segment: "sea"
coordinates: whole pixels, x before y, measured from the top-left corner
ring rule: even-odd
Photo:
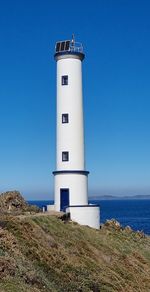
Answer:
[[[150,199],[112,199],[106,200],[89,200],[89,204],[90,203],[98,204],[100,207],[100,217],[101,223],[104,223],[107,219],[111,219],[113,218],[120,222],[120,223],[123,227],[128,226],[130,226],[133,230],[138,231],[136,230],[142,231],[146,234],[150,235]],[[37,206],[42,208],[44,206],[48,204],[53,204],[53,201],[29,201],[30,204],[38,205]]]

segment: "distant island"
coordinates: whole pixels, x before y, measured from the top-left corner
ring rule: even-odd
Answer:
[[[94,196],[89,196],[89,200],[112,200],[112,199],[116,200],[116,199],[118,200],[131,199],[131,200],[136,199],[150,199],[150,195],[135,195],[127,196],[129,195],[125,196],[121,196],[117,195],[119,196],[111,195],[98,195],[100,196],[96,195],[97,196],[92,195]]]

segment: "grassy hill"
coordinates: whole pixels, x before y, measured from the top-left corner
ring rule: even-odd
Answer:
[[[142,292],[150,291],[150,238],[145,236],[141,233],[134,232],[128,228],[123,229],[118,226],[106,224],[101,230],[95,230],[88,227],[83,227],[70,221],[66,223],[56,216],[38,215],[15,216],[9,215],[1,215],[0,222],[0,291],[21,292],[26,291],[30,292],[47,291],[72,291],[93,291],[97,292],[110,291],[122,291],[129,292],[131,291]]]

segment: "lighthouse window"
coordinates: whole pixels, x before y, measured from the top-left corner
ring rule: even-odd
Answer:
[[[67,151],[63,152],[62,153],[62,161],[69,161],[69,152],[65,152]]]
[[[67,114],[62,114],[62,123],[68,123],[69,121],[69,115]]]
[[[64,75],[63,77],[62,75],[62,85],[68,85],[68,75]]]

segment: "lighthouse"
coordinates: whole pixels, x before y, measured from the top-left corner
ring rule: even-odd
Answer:
[[[94,228],[99,228],[100,223],[99,206],[90,204],[88,204],[88,179],[89,171],[86,170],[85,165],[85,159],[84,128],[83,105],[82,78],[82,63],[85,56],[82,44],[75,41],[73,36],[72,40],[60,41],[56,43],[54,56],[57,65],[56,84],[57,91],[56,114],[56,169],[53,173],[54,177],[54,207],[56,211],[63,211],[70,214],[71,220],[75,221],[82,225],[87,225]]]

